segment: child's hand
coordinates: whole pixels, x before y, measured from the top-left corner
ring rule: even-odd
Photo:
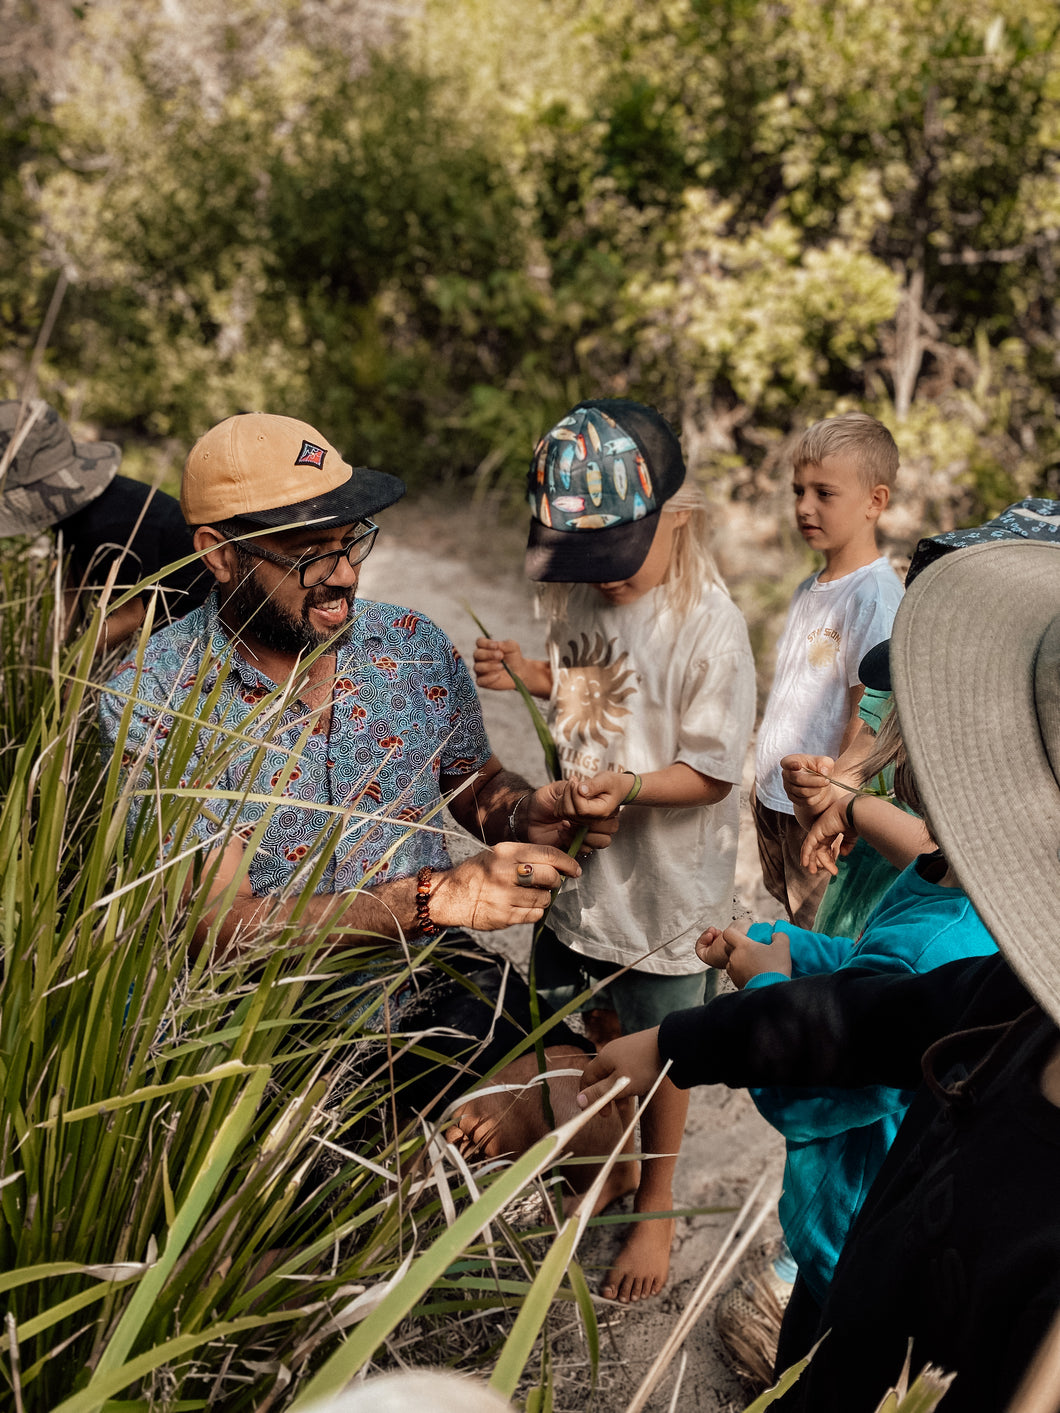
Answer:
[[[591,819],[608,818],[616,815],[634,783],[635,776],[628,772],[604,771],[587,781],[571,780],[567,782],[567,812],[571,818]]]
[[[783,787],[792,804],[815,816],[821,814],[831,803],[836,793],[835,789],[824,775],[832,776],[836,763],[831,757],[800,754],[786,755],[781,759]]]
[[[724,946],[724,937],[725,929],[714,927],[709,927],[700,935],[695,944],[695,951],[700,960],[709,966],[724,970],[728,960],[728,954]]]
[[[847,796],[832,803],[815,821],[808,831],[800,855],[802,864],[812,875],[822,870],[834,876],[838,873],[835,860],[840,855],[849,854],[855,845],[857,837],[848,824],[846,814]]]
[[[605,1094],[619,1076],[629,1077],[630,1083],[620,1097],[643,1096],[651,1089],[664,1065],[658,1049],[658,1027],[624,1036],[604,1046],[583,1072],[577,1102],[582,1109]]]
[[[605,817],[572,807],[572,799],[581,798],[572,795],[572,781],[553,781],[533,792],[526,807],[527,837],[531,843],[550,844],[566,851],[577,833],[584,827],[587,831],[583,840],[580,857],[585,857],[593,851],[608,847],[620,823],[616,814]]]
[[[759,943],[752,940],[739,927],[734,926],[721,931],[716,928],[708,928],[696,942],[696,954],[709,965],[726,972],[737,987],[741,988],[756,974],[777,972],[791,976],[790,943],[787,934],[782,931],[773,931],[771,943]]]
[[[515,685],[505,666],[520,679],[531,695],[547,699],[551,692],[551,670],[547,660],[528,659],[523,656],[518,643],[514,640],[498,640],[480,637],[476,642],[473,660],[476,683],[481,688],[493,690],[514,690]]]
[[[514,690],[514,684],[505,664],[522,680],[525,662],[518,644],[515,640],[496,640],[488,638],[477,638],[473,661],[476,683],[478,687],[491,690]]]

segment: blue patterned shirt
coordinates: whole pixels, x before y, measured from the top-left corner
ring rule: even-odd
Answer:
[[[485,764],[491,754],[475,689],[463,660],[445,634],[427,617],[394,605],[358,600],[349,641],[338,648],[329,725],[323,724],[293,695],[261,707],[279,688],[241,655],[219,620],[216,594],[205,605],[150,637],[138,686],[135,660],[124,662],[101,695],[100,726],[104,758],[114,752],[127,697],[135,691],[136,700],[122,748],[123,763],[130,764],[147,743],[163,767],[166,741],[178,724],[174,712],[192,713],[213,729],[199,731],[199,748],[179,780],[183,787],[224,789],[266,798],[206,801],[192,828],[201,840],[223,840],[234,827],[245,840],[268,812],[272,814],[250,864],[250,884],[256,896],[275,893],[309,871],[320,844],[331,855],[314,891],[325,894],[354,888],[370,873],[369,884],[407,877],[425,865],[446,869],[451,863],[441,829],[439,775],[469,775]],[[243,731],[254,739],[244,747],[232,743],[232,731]],[[342,833],[333,850],[324,841],[337,827]],[[229,755],[215,774],[219,742]]]

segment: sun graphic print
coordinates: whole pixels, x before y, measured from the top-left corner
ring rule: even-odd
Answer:
[[[841,643],[840,633],[834,628],[819,628],[809,635],[807,645],[807,662],[811,668],[819,670],[830,670],[837,661]]]
[[[629,665],[627,652],[615,653],[616,642],[606,640],[600,632],[591,639],[585,634],[580,635],[580,641],[569,641],[565,652],[561,654],[556,696],[555,719],[559,733],[570,740],[594,741],[601,746],[608,745],[608,737],[621,730],[621,722],[632,710],[623,703],[637,691],[635,670]]]

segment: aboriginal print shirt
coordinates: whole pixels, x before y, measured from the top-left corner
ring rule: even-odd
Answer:
[[[441,829],[439,775],[470,775],[489,759],[490,751],[475,690],[463,660],[445,634],[427,617],[394,605],[358,600],[349,641],[338,648],[329,725],[289,691],[285,694],[245,658],[218,621],[216,594],[202,607],[149,638],[139,679],[134,659],[122,664],[101,695],[100,720],[104,758],[113,754],[128,696],[135,698],[123,745],[123,764],[141,763],[143,781],[231,792],[236,799],[206,797],[192,828],[199,839],[222,841],[233,828],[247,841],[269,815],[250,864],[250,882],[256,896],[268,895],[307,878],[321,852],[329,856],[314,891],[325,894],[353,888],[369,874],[372,884],[409,876],[423,866],[451,866]],[[187,731],[186,716],[193,718],[199,746],[177,780],[165,761],[166,743]]]

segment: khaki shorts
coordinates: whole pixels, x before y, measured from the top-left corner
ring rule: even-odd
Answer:
[[[812,876],[801,864],[800,855],[806,832],[794,816],[776,810],[762,803],[752,789],[751,800],[756,829],[759,855],[764,884],[769,893],[785,908],[790,921],[803,928],[812,929],[817,911],[829,881],[829,875],[823,870]]]

